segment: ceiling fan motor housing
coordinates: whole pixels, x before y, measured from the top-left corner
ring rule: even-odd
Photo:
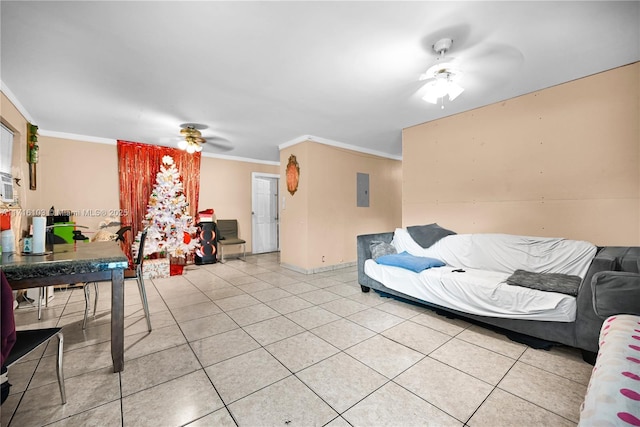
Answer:
[[[435,52],[439,53],[437,54],[442,54],[447,52],[451,47],[453,42],[453,40],[449,38],[444,38],[439,40],[432,46]]]

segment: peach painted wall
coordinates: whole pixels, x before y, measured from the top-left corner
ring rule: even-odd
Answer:
[[[26,161],[26,138],[23,133],[20,137],[21,154],[16,158],[15,153],[16,143],[14,135],[14,150],[13,169],[22,175],[22,191],[25,195],[20,197],[23,217],[22,228],[26,229],[32,220],[26,218],[36,215],[46,215],[52,205],[57,210],[69,210],[75,213],[74,219],[77,224],[89,227],[89,231],[96,231],[100,222],[105,218],[105,212],[109,215],[118,213],[119,209],[117,156],[115,145],[101,144],[50,137],[40,135],[38,139],[39,151],[39,161],[37,165],[37,190],[29,190],[28,165]],[[93,234],[87,234],[88,238]]]
[[[251,253],[252,227],[252,172],[279,174],[279,167],[275,165],[248,162],[206,157],[202,157],[201,164],[199,210],[214,208],[217,219],[238,219],[238,225],[239,237],[247,241],[246,248],[247,253]],[[236,253],[242,248],[238,246],[231,246],[225,249],[225,255]]]
[[[598,245],[640,245],[640,87],[640,63],[622,67],[457,115],[408,128],[403,131],[403,226],[436,222],[460,233],[479,232],[498,232],[545,236],[558,236],[590,241]]]
[[[47,212],[52,205],[57,210],[69,210],[73,212],[76,224],[89,227],[90,231],[99,230],[99,223],[109,216],[118,215],[119,209],[119,190],[116,145],[93,143],[74,140],[39,136],[40,160],[38,164],[38,178],[37,189],[30,197],[29,208]],[[92,237],[91,233],[86,236]]]
[[[26,120],[9,100],[2,93],[2,121],[15,131],[12,174],[21,178],[21,187],[18,192],[22,213],[22,229],[27,229],[31,216],[48,213],[50,207],[79,212],[75,219],[78,224],[86,226],[95,231],[103,217],[98,216],[102,210],[117,211],[119,207],[116,150],[115,146],[48,137],[40,135],[38,139],[39,151],[39,161],[37,165],[37,190],[29,190],[29,171],[26,159]]]
[[[53,205],[58,209],[65,209],[80,212],[75,221],[96,230],[103,217],[93,217],[82,210],[97,210],[117,211],[119,207],[119,192],[117,147],[113,145],[40,137],[40,162],[38,166],[38,189],[30,199],[29,208],[47,209]],[[201,168],[201,182],[199,204],[200,209],[213,207],[219,219],[238,218],[240,235],[247,241],[247,251],[251,252],[251,171],[277,173],[279,166],[274,166],[245,162],[202,157]],[[235,252],[231,247],[228,253]]]
[[[285,170],[290,154],[296,155],[301,171],[298,191],[292,196],[287,192],[285,179],[280,179],[281,195],[285,195],[285,208],[281,210],[281,263],[307,272],[329,269],[335,266],[354,263],[356,259],[356,235],[391,230],[401,224],[401,188],[402,162],[314,142],[306,141],[280,151],[280,176],[286,176]],[[356,207],[356,173],[368,173],[370,182],[370,207]]]
[[[311,159],[309,154],[310,144],[305,142],[292,146],[280,151],[280,166],[279,173],[281,178],[279,183],[280,207],[280,256],[282,264],[306,271],[309,267],[309,248],[310,244],[309,233],[310,222],[309,215],[309,198],[313,191],[310,182],[312,167]],[[292,195],[287,191],[286,168],[291,154],[295,155],[300,168],[299,182],[297,191]]]

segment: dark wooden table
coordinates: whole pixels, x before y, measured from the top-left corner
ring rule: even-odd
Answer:
[[[23,255],[16,253],[2,253],[2,269],[13,290],[42,287],[64,284],[103,281],[112,281],[111,326],[111,349],[114,372],[121,372],[124,367],[124,271],[128,266],[128,260],[117,242],[95,242],[89,243],[79,242],[74,244],[60,244],[49,247],[52,251],[45,255]]]

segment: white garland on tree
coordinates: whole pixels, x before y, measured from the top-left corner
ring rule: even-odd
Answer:
[[[174,257],[183,258],[194,251],[199,245],[197,239],[190,237],[196,232],[196,228],[192,224],[192,218],[188,213],[188,202],[183,192],[183,187],[178,170],[172,157],[167,155],[162,158],[162,164],[156,178],[156,183],[150,196],[146,215],[143,224],[148,229],[145,244],[145,255],[155,253],[167,253]]]

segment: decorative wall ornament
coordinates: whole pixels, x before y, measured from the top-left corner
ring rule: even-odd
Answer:
[[[298,188],[299,177],[300,173],[300,169],[295,155],[290,155],[286,169],[286,177],[287,189],[291,195],[294,195]]]
[[[27,122],[27,161],[29,165],[29,175],[30,189],[35,191],[37,187],[36,170],[36,164],[38,163],[39,153],[39,147],[37,143],[38,139],[37,130],[38,132],[38,126],[32,124]]]

